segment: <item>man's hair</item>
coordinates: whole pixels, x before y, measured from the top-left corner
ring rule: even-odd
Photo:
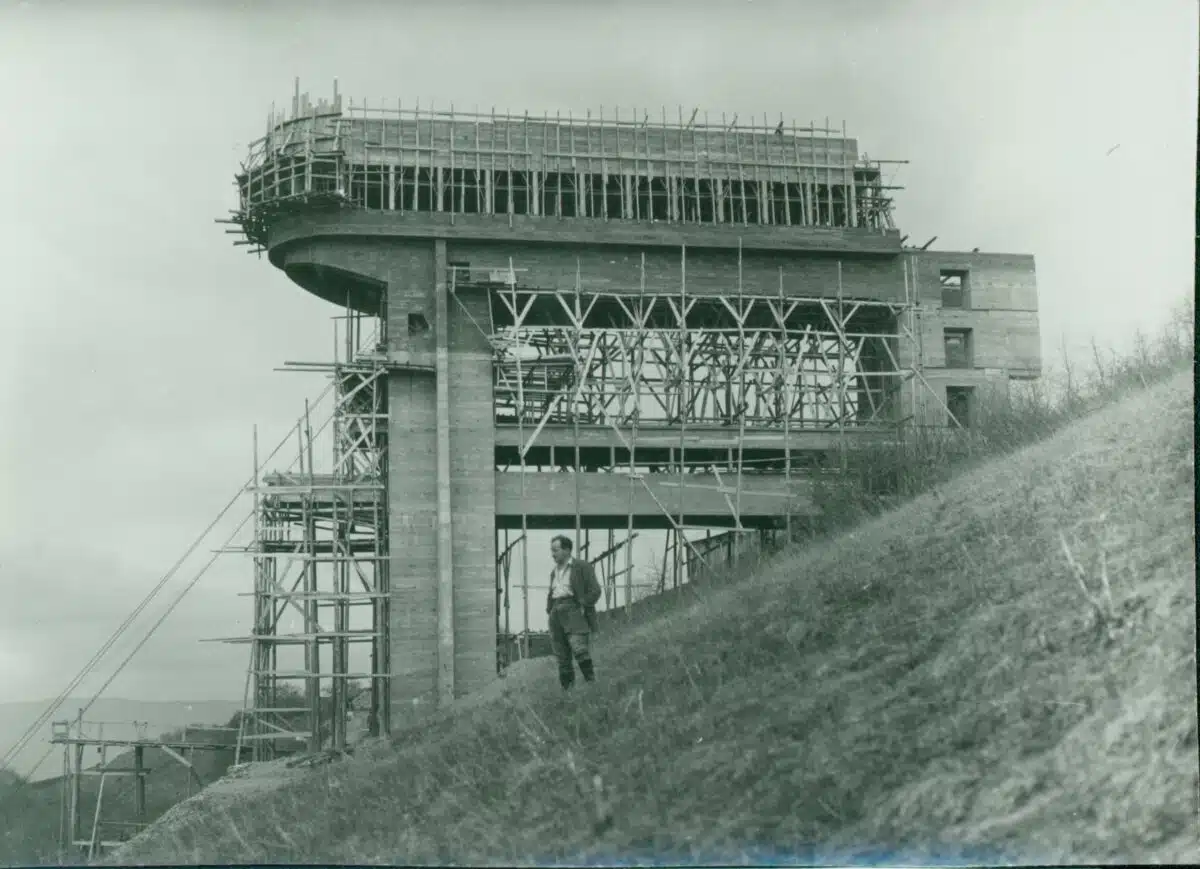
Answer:
[[[552,544],[557,542],[561,548],[569,552],[573,550],[573,543],[569,538],[563,535],[558,535],[552,538]]]

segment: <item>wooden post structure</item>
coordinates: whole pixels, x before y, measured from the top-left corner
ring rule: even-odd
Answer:
[[[674,566],[673,585],[677,588],[683,578],[682,546],[685,538],[685,518],[684,511],[686,478],[685,474],[686,454],[686,439],[688,404],[689,357],[687,316],[688,312],[686,278],[687,247],[684,243],[681,247],[680,275],[679,330],[680,334],[679,349],[679,380],[678,401],[679,423],[679,451],[678,456],[679,482],[678,519],[676,531],[677,538],[674,549]]]
[[[581,475],[582,471],[580,443],[579,416],[579,404],[584,384],[589,375],[586,364],[580,365],[584,315],[581,299],[581,261],[577,256],[574,292],[574,316],[575,326],[573,338],[574,350],[573,354],[576,368],[572,403],[569,409],[573,430],[574,514],[574,543],[576,556],[583,554],[580,539],[582,531],[581,518]]]
[[[632,618],[631,606],[633,602],[633,569],[632,539],[634,528],[634,492],[636,485],[636,447],[640,420],[641,384],[643,373],[646,312],[645,307],[646,275],[645,254],[643,250],[640,260],[638,305],[636,309],[638,319],[634,343],[626,351],[631,354],[626,363],[631,382],[633,397],[631,436],[628,448],[629,470],[629,497],[627,517],[627,528],[625,609],[627,618]]]
[[[838,421],[840,470],[844,474],[847,469],[847,459],[845,437],[846,398],[845,361],[846,343],[842,272],[842,264],[840,259],[837,264],[837,312],[838,322],[837,326],[838,346]]]
[[[146,824],[146,782],[145,778],[146,772],[144,762],[144,746],[139,745],[134,748],[135,780],[134,784],[135,790],[135,819],[138,824]]]
[[[519,306],[513,261],[510,256],[507,279],[511,288],[516,338],[517,405],[516,410],[519,450],[522,571],[522,590],[523,624],[520,645],[520,658],[524,659],[530,656],[529,635],[529,620],[530,614],[527,497],[526,488],[527,484],[525,450],[524,422],[525,406],[523,385],[525,370],[523,358],[523,317]]]
[[[74,756],[73,773],[71,785],[71,805],[70,838],[71,844],[79,840],[81,836],[81,798],[84,745],[81,741],[74,746]],[[83,710],[79,709],[76,721],[76,735],[82,741],[83,735]]]
[[[785,518],[786,540],[789,545],[792,540],[792,502],[791,479],[790,419],[792,411],[791,390],[791,366],[787,348],[788,335],[786,322],[788,313],[784,292],[783,267],[780,265],[778,285],[780,312],[780,373],[781,381],[784,443],[785,479]]]

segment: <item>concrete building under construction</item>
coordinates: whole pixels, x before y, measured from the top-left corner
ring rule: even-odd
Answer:
[[[236,233],[301,287],[343,310],[339,358],[308,367],[331,373],[334,401],[332,465],[316,468],[310,426],[301,426],[297,467],[256,476],[255,631],[237,640],[251,645],[252,707],[261,754],[299,737],[314,746],[346,739],[344,715],[322,721],[321,686],[331,686],[334,710],[349,704],[347,682],[366,681],[373,727],[386,730],[397,708],[461,697],[497,678],[497,656],[514,635],[507,572],[520,549],[524,632],[544,600],[543,553],[527,554],[530,531],[608,532],[604,572],[606,607],[616,610],[632,601],[631,537],[642,532],[675,535],[677,557],[703,561],[710,551],[681,530],[781,528],[812,511],[812,477],[836,468],[837,451],[914,426],[969,425],[989,393],[1041,371],[1033,256],[909,248],[894,224],[887,163],[865,159],[856,140],[826,124],[611,110],[575,117],[434,112],[417,107],[345,105],[334,99],[315,103],[297,92],[285,114],[273,113],[237,177]],[[304,708],[281,706],[279,687],[291,678],[304,686]],[[280,630],[284,613],[299,613],[299,631]],[[304,659],[289,670],[280,657],[290,650]]]

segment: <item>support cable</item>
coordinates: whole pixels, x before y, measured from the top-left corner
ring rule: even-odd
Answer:
[[[74,691],[92,672],[102,659],[136,619],[156,597],[235,504],[248,486],[254,485],[258,481],[251,479],[244,483],[199,536],[123,622],[48,707],[22,735],[0,760],[0,768],[7,767],[19,752],[23,750]],[[82,710],[87,711],[159,626],[203,575],[220,554],[220,549],[186,587],[112,676]],[[265,461],[269,462],[290,439],[293,425]],[[221,548],[232,540],[252,516],[252,511],[240,523]],[[322,401],[333,387],[332,381],[319,395],[315,402]],[[34,766],[34,772],[43,763],[53,748]],[[301,425],[302,419],[295,424]]]

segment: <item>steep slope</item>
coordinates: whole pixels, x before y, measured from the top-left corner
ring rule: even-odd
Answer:
[[[1196,693],[1192,393],[1190,375],[1181,375],[1071,426],[1055,438],[965,474],[934,492],[826,542],[787,552],[751,579],[713,590],[685,609],[601,638],[597,655],[601,684],[563,697],[548,673],[531,666],[524,687],[443,715],[438,722],[283,782],[269,794],[216,789],[174,809],[112,859],[121,862],[303,862],[471,863],[642,860],[675,861],[947,859],[1058,862],[1200,860]]]

